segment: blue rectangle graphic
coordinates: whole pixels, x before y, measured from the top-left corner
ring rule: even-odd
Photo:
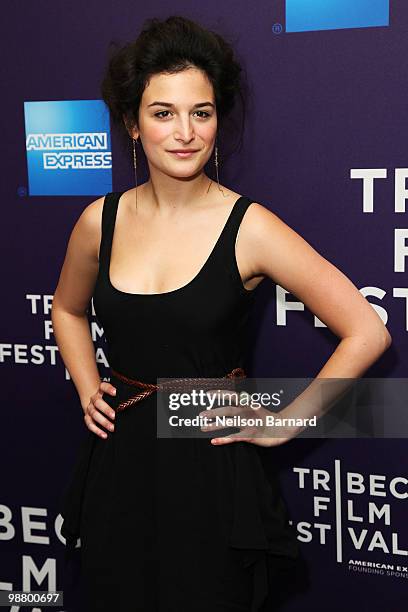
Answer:
[[[389,0],[286,0],[286,32],[295,32],[367,27],[384,26],[389,26]]]
[[[26,148],[29,190],[29,196],[46,195],[102,195],[112,190],[112,157],[110,131],[110,119],[108,110],[103,100],[66,100],[46,101],[24,101],[26,137]]]

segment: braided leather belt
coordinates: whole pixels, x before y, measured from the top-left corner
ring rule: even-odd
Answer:
[[[182,391],[191,390],[197,387],[203,388],[212,389],[221,383],[228,388],[234,386],[235,379],[241,379],[246,377],[245,371],[241,368],[235,368],[225,376],[220,378],[188,378],[172,379],[168,381],[164,381],[158,384],[148,383],[144,383],[138,380],[129,378],[111,368],[111,373],[126,384],[139,387],[141,390],[135,395],[119,404],[115,409],[117,413],[140,401],[149,396],[156,391]]]

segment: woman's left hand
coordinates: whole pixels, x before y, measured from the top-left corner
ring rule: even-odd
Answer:
[[[240,432],[221,437],[211,439],[212,445],[219,445],[245,441],[263,447],[269,447],[282,445],[298,435],[302,429],[298,427],[282,427],[266,426],[266,416],[274,413],[262,407],[256,409],[246,405],[227,405],[216,408],[212,408],[199,413],[199,417],[207,417],[208,420],[213,419],[217,416],[236,417],[248,419],[258,418],[262,418],[262,425],[248,426],[240,427],[234,424],[232,427],[239,427]],[[211,423],[206,426],[200,426],[202,431],[209,432],[221,430],[231,427],[230,425],[224,426]],[[219,390],[212,392],[207,392],[209,396],[216,393],[221,396],[225,393],[228,398],[232,391],[219,389]],[[283,434],[283,438],[276,435],[269,438],[268,432],[272,433],[272,429],[276,433]],[[282,410],[279,416],[283,416],[284,410]]]

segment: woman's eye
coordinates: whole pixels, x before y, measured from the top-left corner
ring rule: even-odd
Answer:
[[[161,115],[164,113],[168,113],[170,111],[161,111],[157,113],[154,115],[160,118],[162,118],[158,116]]]

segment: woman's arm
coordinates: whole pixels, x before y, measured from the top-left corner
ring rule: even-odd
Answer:
[[[245,271],[245,279],[267,276],[297,297],[342,340],[311,384],[290,404],[278,413],[278,417],[309,418],[315,415],[319,418],[346,392],[352,383],[351,379],[359,378],[381,355],[391,345],[391,337],[380,317],[351,281],[338,269],[316,251],[313,247],[269,209],[258,203],[252,203],[246,211],[239,233],[239,240],[236,251],[239,268]],[[245,427],[237,433],[210,439],[213,445],[228,444],[239,441],[244,441],[267,447],[284,443],[297,435],[304,427],[257,427]],[[233,407],[233,413],[229,407],[211,409],[212,417],[237,414],[253,417],[253,408]],[[330,382],[331,386],[322,394],[321,387],[328,379],[343,379]],[[202,431],[216,431],[224,427],[212,424],[205,428],[201,427]],[[271,412],[261,409],[256,416],[267,416]],[[205,410],[200,416],[208,416]]]
[[[303,303],[342,340],[316,377],[339,378],[356,378],[361,376],[381,355],[391,345],[391,337],[380,317],[351,281],[337,268],[322,256],[305,240],[285,223],[275,214],[261,204],[253,203],[248,209],[246,214],[247,218],[242,231],[242,246],[253,276],[265,275],[300,299]]]
[[[90,400],[90,396],[98,390],[100,382],[95,356],[95,352],[90,330],[89,322],[86,314],[93,292],[99,266],[98,255],[101,233],[101,218],[104,198],[99,198],[85,208],[72,230],[58,283],[54,293],[51,315],[54,335],[62,358],[76,388],[84,411]]]

